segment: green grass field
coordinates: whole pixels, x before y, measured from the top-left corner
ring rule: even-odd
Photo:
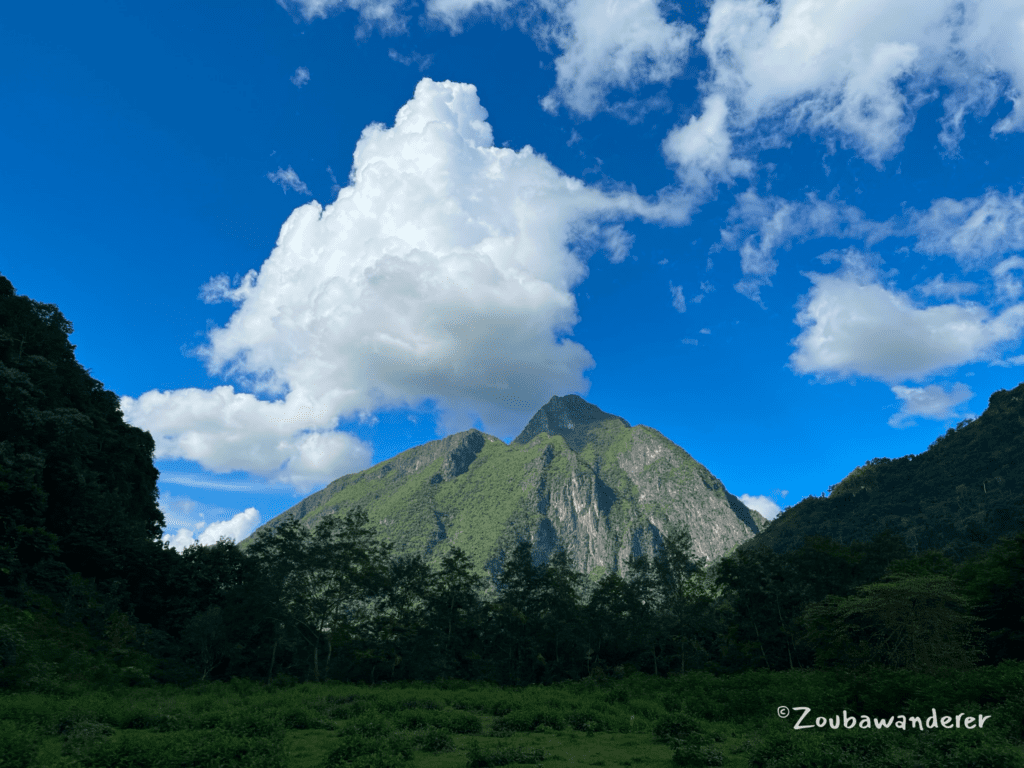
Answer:
[[[273,767],[304,768],[421,766],[425,768],[558,765],[603,766],[721,766],[771,768],[881,767],[972,768],[1024,766],[1024,663],[1007,664],[937,677],[883,672],[854,679],[819,671],[753,672],[724,677],[699,673],[665,679],[641,675],[516,689],[461,681],[368,685],[294,683],[281,679],[271,688],[239,679],[185,688],[159,686],[53,693],[17,693],[0,696],[0,768]],[[941,715],[989,715],[983,728],[821,728],[794,730],[796,707],[811,707],[811,716],[841,717],[844,708],[858,717],[929,716],[934,706]],[[786,719],[776,712],[784,705],[792,710]]]

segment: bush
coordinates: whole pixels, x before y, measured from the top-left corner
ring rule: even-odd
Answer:
[[[348,735],[354,735],[379,740],[394,732],[395,728],[391,721],[374,714],[365,714],[342,726],[341,733]]]
[[[40,748],[40,736],[36,729],[27,729],[14,723],[6,721],[0,721],[0,768],[22,768],[31,764],[35,759]]]
[[[541,709],[520,709],[498,718],[495,722],[494,729],[498,731],[527,732],[533,731],[539,726],[546,726],[555,730],[561,730],[565,728],[567,720],[559,713]]]
[[[656,723],[654,729],[655,737],[662,741],[668,741],[674,739],[691,742],[708,740],[712,739],[708,734],[704,723],[688,713],[684,711],[659,718]]]
[[[472,734],[481,733],[483,728],[482,723],[479,717],[470,713],[461,711],[455,711],[451,712],[443,712],[437,719],[438,725],[455,734]]]
[[[500,745],[488,752],[484,752],[474,739],[469,746],[467,768],[487,768],[491,766],[503,766],[515,763],[534,763],[544,760],[543,750],[528,750],[518,746],[506,743]]]
[[[574,730],[591,733],[599,731],[607,730],[607,722],[602,716],[592,710],[579,710],[570,712],[565,716],[568,723]]]
[[[191,731],[166,734],[132,731],[125,731],[99,741],[95,741],[82,751],[79,762],[86,768],[236,768],[285,768],[283,745],[280,740],[264,738],[244,740],[222,732],[213,733]]]
[[[284,728],[283,723],[276,712],[260,709],[241,709],[230,713],[223,721],[221,727],[237,737],[247,738],[252,737],[279,735]]]
[[[724,765],[725,759],[724,754],[715,747],[708,745],[686,744],[681,743],[673,752],[673,763],[684,768],[704,768]]]
[[[405,737],[395,736],[385,740],[353,732],[348,732],[342,736],[340,744],[326,758],[323,768],[396,768],[412,758],[413,750],[412,742]]]
[[[445,752],[454,750],[454,742],[451,733],[447,730],[430,727],[427,732],[418,739],[418,745],[423,751],[432,753],[441,752]]]
[[[316,715],[305,708],[297,705],[293,705],[281,711],[281,718],[284,728],[292,730],[301,730],[331,727],[331,724],[322,722]]]
[[[114,728],[108,724],[89,720],[80,720],[62,719],[57,727],[57,734],[65,739],[62,749],[63,754],[79,759],[85,754],[89,752],[97,742],[102,741],[114,734]]]

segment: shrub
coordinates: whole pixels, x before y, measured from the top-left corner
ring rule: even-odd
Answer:
[[[376,714],[365,714],[354,719],[342,727],[341,732],[345,734],[350,734],[375,739],[379,739],[386,736],[395,730],[391,721]]]
[[[607,724],[604,718],[600,715],[592,710],[580,710],[571,712],[566,715],[566,719],[571,727],[578,731],[593,733],[593,732],[607,729]]]
[[[479,717],[470,713],[461,711],[455,711],[451,712],[443,712],[438,718],[438,724],[452,733],[461,734],[473,734],[482,732],[483,726]]]
[[[469,746],[467,768],[487,768],[491,766],[503,766],[515,763],[534,763],[544,760],[543,750],[528,750],[513,744],[504,743],[487,752],[483,751],[474,739]]]
[[[313,729],[325,727],[330,727],[330,725],[322,722],[319,718],[307,709],[297,705],[292,705],[281,711],[281,719],[283,724],[286,729],[295,730],[300,730]]]
[[[252,737],[278,735],[283,729],[283,724],[276,712],[260,709],[241,709],[230,713],[223,721],[221,727],[236,736],[245,738]]]
[[[7,721],[0,721],[0,768],[22,768],[33,763],[40,748],[40,737],[36,729],[27,729]]]
[[[330,753],[323,764],[323,768],[396,768],[412,758],[413,750],[412,742],[405,737],[393,736],[385,740],[353,732],[343,734],[340,745]]]
[[[713,746],[681,743],[673,752],[673,763],[684,768],[704,768],[724,765],[725,759],[724,754]]]
[[[454,750],[454,742],[451,733],[447,730],[430,727],[418,740],[419,747],[424,751],[433,753],[450,751]]]
[[[526,732],[533,731],[539,726],[547,726],[555,730],[563,730],[567,724],[565,718],[559,713],[543,709],[520,709],[498,718],[494,726],[495,730],[503,731]]]
[[[166,734],[132,731],[125,731],[92,743],[81,751],[77,761],[86,768],[188,768],[285,768],[283,744],[279,740],[266,738],[242,739],[220,731],[215,733],[191,731]]]

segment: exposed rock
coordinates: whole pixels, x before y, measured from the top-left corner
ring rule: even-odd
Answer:
[[[647,426],[632,427],[622,418],[606,413],[577,396],[554,397],[532,419],[511,445],[473,429],[413,448],[364,471],[343,477],[266,524],[270,528],[294,516],[312,525],[317,519],[362,505],[381,538],[394,544],[396,554],[421,552],[435,567],[454,545],[466,551],[481,575],[496,576],[519,541],[531,540],[535,565],[546,562],[558,551],[565,550],[573,567],[594,581],[610,571],[624,574],[630,554],[653,556],[668,533],[688,528],[694,542],[694,553],[712,563],[763,529],[767,523],[758,512],[748,509],[687,452]]]

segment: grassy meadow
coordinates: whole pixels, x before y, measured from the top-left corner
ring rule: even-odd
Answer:
[[[516,688],[457,680],[382,684],[300,683],[282,675],[269,686],[240,679],[181,687],[137,681],[135,685],[62,691],[9,693],[0,697],[0,768],[163,768],[247,766],[253,768],[342,768],[522,766],[717,766],[769,768],[883,767],[971,768],[1024,766],[1024,663],[1006,663],[938,676],[880,670],[858,676],[818,670],[754,671],[717,677],[705,671],[662,678],[622,671],[554,685]],[[857,717],[858,727],[796,729],[800,706],[812,709],[804,724],[813,724],[816,717]],[[927,727],[933,707],[939,718],[964,713],[960,728]],[[922,726],[908,720],[906,730],[876,727],[876,722],[903,715],[921,717]],[[968,729],[966,717],[988,716],[982,728]],[[871,718],[871,728],[860,728],[865,715]],[[779,707],[789,707],[788,718],[779,716]]]

